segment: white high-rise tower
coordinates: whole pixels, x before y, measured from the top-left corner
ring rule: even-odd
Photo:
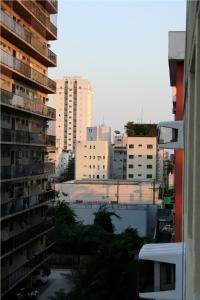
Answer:
[[[63,168],[66,168],[66,151],[74,154],[76,145],[76,141],[86,140],[86,128],[92,126],[92,104],[93,92],[89,81],[81,77],[73,77],[67,76],[62,79],[56,81],[57,86],[56,93],[53,103],[55,104],[56,112],[56,146],[57,150],[56,161],[56,172],[58,176],[61,173]]]

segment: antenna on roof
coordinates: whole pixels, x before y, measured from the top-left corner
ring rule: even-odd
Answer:
[[[143,106],[141,109],[141,125],[143,122]]]

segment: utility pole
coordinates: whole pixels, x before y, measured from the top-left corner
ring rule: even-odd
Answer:
[[[117,180],[117,205],[119,202],[119,180]]]
[[[153,181],[153,204],[155,204],[155,178]]]

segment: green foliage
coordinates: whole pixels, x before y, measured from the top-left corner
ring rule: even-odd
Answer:
[[[62,201],[58,201],[56,206],[50,208],[48,212],[49,215],[54,217],[56,226],[58,224],[64,224],[69,225],[74,224],[77,222],[76,219],[76,215],[72,209],[69,206],[66,202]]]
[[[132,290],[136,290],[137,282],[137,262],[135,258],[144,242],[144,240],[138,236],[137,230],[132,228],[128,228],[119,234],[114,234],[114,228],[112,222],[112,216],[119,218],[119,216],[113,212],[108,211],[106,205],[102,205],[95,214],[94,224],[86,225],[77,222],[74,213],[72,213],[72,220],[69,225],[64,216],[64,210],[69,215],[68,209],[59,202],[59,207],[54,211],[54,215],[60,220],[55,228],[53,237],[55,244],[55,253],[72,254],[78,256],[85,255],[89,258],[86,260],[81,260],[80,264],[75,266],[71,278],[73,285],[73,289],[67,296],[59,291],[52,300],[113,300],[130,300],[134,299]],[[58,214],[57,210],[62,210]]]
[[[95,217],[94,222],[94,224],[99,226],[105,230],[107,232],[114,233],[114,225],[113,225],[111,217],[113,217],[113,216],[119,219],[120,217],[116,214],[107,210],[106,204],[102,204],[104,205],[101,205],[96,213],[94,213]]]
[[[124,127],[127,135],[128,137],[139,136],[157,136],[157,129],[156,124],[136,124],[132,121],[129,121]]]

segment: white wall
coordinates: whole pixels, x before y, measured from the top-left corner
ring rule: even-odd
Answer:
[[[127,179],[145,180],[149,180],[151,181],[155,179],[156,179],[156,174],[157,152],[157,144],[156,137],[128,137],[127,142]],[[153,149],[148,149],[147,147],[148,145],[152,145]],[[152,159],[148,159],[146,155],[152,155]],[[146,165],[151,165],[153,169],[148,169]],[[151,178],[147,178],[148,174],[149,175],[153,176]],[[132,158],[130,158],[130,154],[131,155],[135,156]],[[130,148],[132,144],[134,148]],[[131,165],[133,165],[133,168],[131,168]]]

